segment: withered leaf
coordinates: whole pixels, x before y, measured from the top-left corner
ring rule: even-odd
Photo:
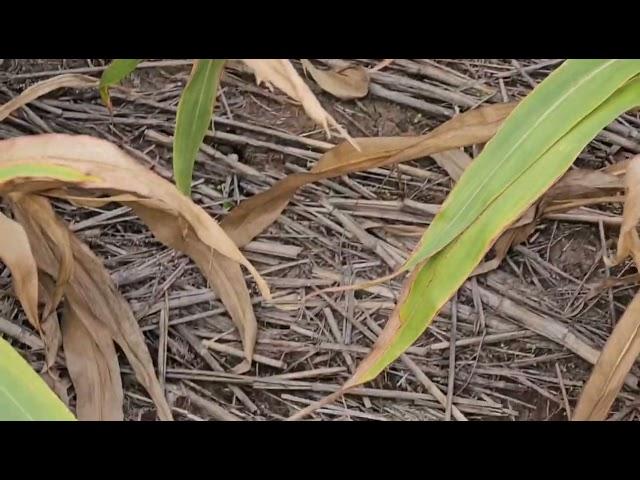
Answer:
[[[65,312],[63,319],[63,342],[68,368],[78,394],[78,418],[83,419],[116,419],[122,416],[122,389],[119,378],[119,369],[113,341],[121,347],[141,384],[146,388],[157,407],[160,419],[171,419],[171,414],[154,371],[153,363],[138,325],[128,304],[116,288],[101,262],[85,244],[81,242],[55,214],[48,200],[36,195],[12,196],[12,207],[16,216],[24,227],[30,242],[34,247],[34,255],[39,268],[55,280],[60,270],[59,246],[52,243],[52,239],[62,235],[49,235],[52,229],[66,230],[74,260],[74,267],[68,283],[64,286]],[[42,285],[53,293],[52,283]]]
[[[583,390],[573,415],[573,420],[604,420],[622,387],[624,380],[640,354],[640,292],[636,294],[612,332],[603,349],[588,381]],[[609,263],[618,264],[631,254],[640,271],[640,238],[638,237],[637,226],[640,221],[640,155],[636,155],[628,164],[626,171],[626,197],[623,214],[623,221],[620,232],[617,254]]]
[[[326,153],[309,172],[292,174],[276,183],[268,190],[249,198],[236,207],[221,223],[226,233],[241,247],[248,243],[276,220],[299,188],[307,183],[423,157],[439,152],[488,141],[495,133],[503,120],[516,104],[498,104],[463,113],[423,136],[401,137],[357,138],[360,152],[346,141]]]
[[[297,72],[289,60],[283,59],[246,59],[242,61],[254,72],[258,84],[265,82],[269,87],[273,85],[284,92],[290,97],[300,102],[308,116],[317,123],[322,126],[330,137],[330,132],[329,127],[333,127],[337,129],[344,138],[353,143],[353,141],[346,131],[321,105],[316,97]]]
[[[40,322],[38,316],[38,284],[37,267],[27,235],[23,227],[17,222],[0,213],[0,260],[11,270],[13,286],[16,295],[22,306],[29,321],[33,327],[40,331]]]
[[[368,93],[370,80],[367,70],[360,66],[349,66],[338,69],[325,70],[317,69],[309,60],[303,59],[300,61],[305,69],[322,89],[340,99],[347,100],[365,97]]]

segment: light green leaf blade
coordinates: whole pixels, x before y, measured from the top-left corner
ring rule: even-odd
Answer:
[[[119,83],[137,67],[141,60],[137,59],[116,59],[105,69],[101,77],[99,85],[100,96],[107,107],[112,111],[112,106],[109,94],[109,88],[114,85]]]
[[[0,166],[0,187],[7,182],[18,182],[21,180],[26,180],[35,178],[44,179],[58,180],[66,182],[82,182],[94,180],[97,178],[89,176],[79,171],[69,167],[42,163],[19,163],[21,164],[5,165]]]
[[[189,81],[183,92],[178,106],[173,151],[173,164],[175,181],[179,190],[187,195],[191,193],[191,180],[196,156],[204,138],[206,132],[211,123],[217,90],[224,64],[224,60],[198,60],[194,65]]]
[[[4,339],[0,338],[0,421],[18,421],[33,420],[42,421],[53,420],[66,421],[75,420],[74,416],[42,379],[31,367]]]
[[[402,294],[397,306],[369,356],[363,361],[345,388],[351,387],[374,378],[396,359],[424,332],[438,312],[464,282],[483,258],[495,240],[534,203],[549,188],[565,173],[582,150],[604,127],[622,113],[640,105],[640,79],[635,79],[620,89],[588,116],[581,121],[511,183],[509,187],[461,234],[443,249],[418,266],[407,280]],[[477,175],[487,175],[480,170]],[[462,188],[459,183],[454,190]]]
[[[572,128],[609,97],[626,82],[640,72],[640,60],[569,60],[550,75],[526,98],[517,106],[497,133],[487,144],[484,150],[465,172],[442,206],[441,210],[425,233],[403,269],[410,269],[441,250],[468,227],[508,186],[534,163],[546,151]]]

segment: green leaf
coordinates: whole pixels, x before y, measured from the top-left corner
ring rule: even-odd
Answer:
[[[463,232],[441,250],[418,266],[408,279],[398,304],[373,350],[360,366],[345,388],[371,380],[406,350],[427,328],[437,313],[464,282],[487,253],[494,241],[567,171],[577,156],[600,131],[622,113],[640,105],[640,79],[634,79],[615,92],[604,82],[598,82],[600,89],[609,92],[609,98],[577,123],[561,138],[533,161],[526,157],[518,156],[523,168],[510,169],[505,188]],[[492,149],[485,150],[466,171],[465,175],[475,166],[471,173],[482,178],[496,174],[494,166],[503,159],[495,151],[515,153],[501,145],[513,142],[513,138],[502,134]],[[550,123],[539,121],[542,114],[539,110],[537,115],[527,119],[531,129],[567,131],[567,123],[574,121],[564,115]],[[466,197],[470,182],[459,182],[449,196]],[[502,131],[511,131],[513,123],[525,120],[517,116],[507,119]],[[537,102],[539,90],[534,90],[527,99],[530,104]],[[611,71],[610,81],[615,85],[620,77]],[[563,96],[566,89],[557,88],[557,97]],[[629,74],[628,66],[621,62],[620,67]],[[574,86],[578,78],[568,78]],[[584,95],[593,95],[594,91],[588,90]],[[636,62],[636,71],[640,70],[640,62]],[[547,104],[551,98],[541,98]],[[532,131],[528,135],[540,136]],[[585,103],[590,99],[582,98]],[[572,102],[576,106],[581,102]]]
[[[84,182],[93,180],[97,177],[87,175],[82,172],[69,167],[42,163],[33,163],[31,164],[18,164],[14,165],[0,166],[0,187],[6,182],[18,182],[35,177],[46,178],[53,180],[59,180],[67,182]]]
[[[410,269],[441,250],[477,219],[479,215],[556,142],[618,89],[640,71],[640,60],[571,60],[566,62],[549,76],[526,98],[515,109],[481,154],[465,172],[442,206],[441,210],[421,239],[413,254],[403,267],[403,271]]]
[[[186,195],[190,195],[193,169],[197,153],[203,141],[206,131],[211,123],[217,90],[224,64],[224,60],[198,60],[194,65],[190,78],[181,96],[177,111],[176,124],[173,148],[173,161],[174,175],[177,187]]]
[[[42,379],[31,367],[4,339],[0,338],[0,421],[13,421],[36,420],[40,421],[55,420],[75,420],[74,416]]]
[[[101,77],[99,85],[100,96],[107,107],[111,112],[112,108],[111,100],[109,94],[109,88],[114,85],[119,83],[137,67],[141,60],[137,59],[116,59],[105,69]]]

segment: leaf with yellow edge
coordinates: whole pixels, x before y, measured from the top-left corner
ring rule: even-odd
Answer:
[[[494,148],[487,147],[465,172],[450,194],[449,198],[468,199],[480,194],[477,190],[468,186],[472,180],[462,181],[471,174],[483,179],[496,174],[495,165],[505,165],[496,152],[503,152],[509,156],[518,152],[516,164],[498,173],[502,176],[497,196],[454,237],[452,232],[465,222],[454,227],[452,222],[462,214],[458,211],[449,211],[440,224],[439,235],[433,237],[428,235],[436,221],[429,227],[425,237],[432,240],[430,254],[420,260],[406,282],[396,308],[370,354],[365,358],[349,381],[345,384],[340,393],[374,378],[405,351],[426,329],[438,312],[470,275],[499,236],[511,225],[564,174],[581,151],[602,129],[622,113],[640,104],[640,80],[633,80],[618,88],[619,75],[610,76],[611,83],[596,81],[601,98],[605,89],[607,94],[601,103],[573,124],[575,117],[563,111],[559,117],[549,114],[549,108],[529,108],[532,116],[526,120],[518,115],[510,116],[493,140]],[[515,131],[512,123],[522,124],[527,122],[531,129],[547,130],[547,135],[526,132],[526,137],[548,139],[556,134],[548,130],[560,130],[567,132],[545,150],[533,144],[524,150],[530,153],[540,152],[534,160],[522,155],[519,148],[512,149],[495,143],[523,145],[519,137],[505,137],[502,133]],[[566,98],[567,89],[553,82],[556,87],[555,94],[542,87],[546,81],[523,102],[535,103],[538,98],[537,92],[543,91],[542,103],[553,105]],[[578,68],[564,80],[571,85],[582,85],[580,79],[585,77],[594,78],[594,71],[604,71],[603,66],[593,65],[589,72]],[[309,407],[290,418],[296,419],[308,414],[320,405],[336,397],[339,393]],[[620,70],[627,74],[640,71],[640,62],[636,62],[631,70],[629,64],[622,62]],[[581,93],[593,95],[592,89],[587,89]],[[574,100],[568,104],[574,106],[581,103]],[[468,206],[473,211],[479,210],[477,206]],[[443,207],[436,219],[446,211]],[[460,200],[447,202],[457,205]]]
[[[504,124],[462,176],[443,204],[441,209],[401,270],[411,269],[441,250],[473,223],[484,210],[535,163],[545,152],[621,87],[640,72],[640,60],[577,60],[566,62],[551,74],[528,96],[518,104]]]
[[[625,111],[640,103],[640,81],[635,80],[618,91],[555,144],[507,188],[501,196],[495,201],[458,237],[440,252],[420,265],[406,282],[401,298],[372,352],[361,364],[351,380],[347,384],[347,388],[374,378],[412,344],[424,331],[438,312],[472,272],[501,233],[519,218],[521,214],[561,177],[584,147],[599,133],[601,129]]]

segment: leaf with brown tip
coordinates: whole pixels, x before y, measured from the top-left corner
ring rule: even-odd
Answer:
[[[300,61],[305,69],[322,89],[340,99],[347,100],[365,97],[368,93],[370,79],[367,70],[360,66],[350,66],[334,70],[321,70],[315,67],[309,60],[304,59]]]

